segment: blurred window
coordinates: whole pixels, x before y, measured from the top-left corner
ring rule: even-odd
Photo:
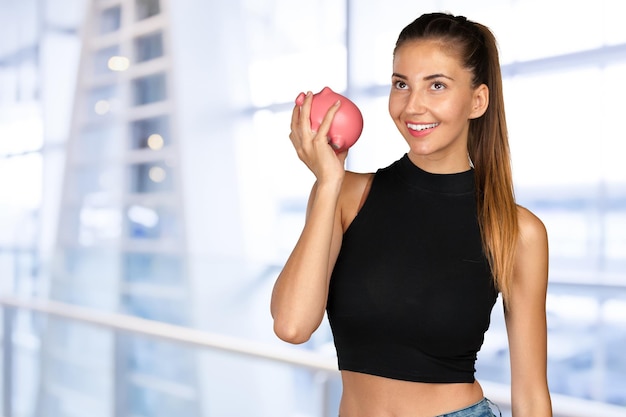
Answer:
[[[161,32],[157,32],[155,33],[138,37],[135,41],[135,61],[139,63],[151,60],[163,56],[163,36]]]
[[[109,47],[98,50],[94,53],[94,73],[97,75],[101,75],[109,73],[112,71],[111,64],[114,59],[120,55],[120,49],[119,45],[114,45]]]
[[[159,150],[170,145],[171,141],[169,131],[169,118],[166,114],[165,116],[161,116],[137,120],[131,123],[131,138],[130,145],[131,149],[142,149],[149,148],[155,150]]]
[[[160,7],[160,0],[136,0],[136,20],[142,20],[156,15],[161,12]]]
[[[130,177],[128,183],[130,193],[148,193],[167,192],[172,191],[173,187],[172,171],[166,162],[154,162],[152,163],[146,163],[134,164],[129,167],[129,173]]]
[[[132,84],[133,90],[133,104],[137,106],[149,104],[164,100],[167,98],[166,84],[166,74],[160,73],[135,79]]]
[[[115,6],[102,10],[99,17],[99,26],[100,34],[105,34],[109,33],[114,32],[120,29],[121,21],[121,6]]]

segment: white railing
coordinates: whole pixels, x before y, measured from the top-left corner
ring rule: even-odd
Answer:
[[[127,315],[99,311],[78,306],[41,299],[27,299],[0,295],[0,305],[3,309],[3,336],[12,334],[13,309],[23,309],[119,331],[128,332],[211,350],[218,350],[264,360],[268,360],[330,374],[338,374],[336,360],[323,355],[288,347],[280,348],[256,342],[165,323]],[[553,413],[555,417],[626,417],[626,408],[552,393]],[[486,396],[502,406],[510,408],[510,386],[481,380]],[[4,402],[3,407],[4,417],[11,417],[11,387],[12,379],[10,366],[3,366],[3,378]],[[12,342],[10,337],[3,337],[3,363],[11,363]]]

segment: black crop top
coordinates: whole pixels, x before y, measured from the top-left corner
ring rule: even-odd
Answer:
[[[338,357],[339,369],[359,372],[407,381],[441,383],[474,382],[476,356],[490,322],[490,314],[497,297],[487,260],[483,252],[476,210],[473,170],[455,174],[431,174],[417,167],[405,156],[388,167],[377,171],[365,203],[345,233],[341,249],[331,277],[327,309]]]

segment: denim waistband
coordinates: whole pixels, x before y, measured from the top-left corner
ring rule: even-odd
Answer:
[[[435,417],[496,417],[492,410],[492,406],[496,408],[500,417],[502,417],[501,411],[498,406],[487,398],[483,398],[482,400],[475,404],[466,408],[441,415]]]
[[[496,408],[500,416],[501,417],[501,413],[499,407],[488,399],[484,397],[482,400],[475,404],[465,408],[438,416],[436,417],[496,417],[492,410],[492,406]]]

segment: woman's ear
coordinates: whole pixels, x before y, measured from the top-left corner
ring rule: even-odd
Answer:
[[[470,119],[475,119],[481,117],[486,111],[488,107],[489,103],[489,88],[484,84],[482,84],[474,90],[473,97],[473,106],[472,111],[470,115]]]

